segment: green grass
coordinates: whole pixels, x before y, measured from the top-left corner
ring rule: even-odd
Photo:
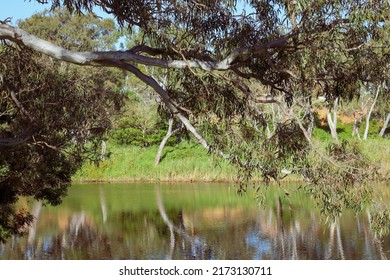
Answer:
[[[123,146],[108,142],[107,149],[111,154],[109,158],[101,162],[98,166],[93,164],[87,163],[83,167],[74,177],[74,181],[177,181],[184,181],[182,182],[195,181],[211,182],[222,181],[230,181],[234,179],[234,169],[225,162],[221,162],[218,166],[207,153],[205,149],[199,145],[184,142],[174,147],[165,147],[163,153],[162,160],[156,168],[154,162],[158,147],[154,146],[146,148],[142,148],[133,146]]]
[[[345,124],[339,121],[337,128],[338,136],[339,140],[358,140],[357,136],[352,136],[353,123]],[[313,138],[324,141],[333,141],[331,136],[330,131],[327,125],[321,125],[323,126],[316,127],[313,132]],[[379,132],[381,125],[376,122],[372,121],[370,124],[368,134],[368,139],[384,139],[379,136]],[[361,124],[359,132],[362,139],[364,132],[366,123],[364,119]]]
[[[339,141],[346,140],[352,143],[356,143],[365,157],[379,168],[379,172],[386,178],[390,179],[390,138],[383,138],[379,136],[378,132],[380,129],[380,125],[373,122],[370,126],[367,140],[363,140],[352,136],[352,128],[353,124],[348,124],[338,123],[338,133]],[[319,144],[320,148],[324,148],[332,142],[332,139],[329,131],[326,127],[321,128],[314,128],[313,137],[318,145]],[[360,128],[360,136],[363,137],[365,126],[365,122],[364,120]]]
[[[125,181],[141,181],[148,182],[152,181],[167,182],[177,181],[186,182],[207,182],[234,181],[236,173],[234,168],[223,161],[217,165],[212,158],[202,146],[189,142],[183,142],[174,147],[168,146],[164,148],[162,159],[159,165],[155,168],[154,161],[158,147],[155,146],[144,148],[128,145],[120,145],[112,141],[107,142],[107,150],[112,155],[97,166],[93,164],[87,163],[83,167],[74,177],[74,181],[110,181],[114,182]],[[390,139],[383,138],[379,137],[377,132],[378,128],[373,125],[367,140],[363,141],[351,136],[352,128],[352,124],[345,124],[339,123],[339,137],[340,141],[345,140],[352,142],[356,142],[367,159],[378,167],[381,174],[386,178],[390,178]],[[330,134],[325,128],[317,128],[314,130],[313,137],[319,148],[323,151],[332,141]],[[299,177],[290,176],[286,178],[291,181],[301,180]],[[361,132],[364,128],[365,127],[361,127]]]
[[[370,161],[374,164],[379,167],[379,171],[385,178],[390,179],[390,139],[378,138],[374,138],[372,139],[368,139],[365,141],[359,141],[359,146],[362,152],[367,158]]]

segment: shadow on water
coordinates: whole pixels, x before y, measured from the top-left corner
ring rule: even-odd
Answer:
[[[390,235],[378,240],[372,233],[370,227],[370,213],[367,209],[358,215],[346,212],[336,222],[326,224],[309,198],[299,192],[293,192],[289,199],[291,204],[286,203],[285,199],[278,190],[270,188],[267,194],[265,207],[259,207],[251,194],[241,197],[236,194],[235,189],[225,185],[191,185],[112,184],[110,185],[78,185],[73,187],[61,206],[55,207],[43,207],[38,201],[29,206],[35,218],[26,236],[21,238],[13,237],[8,243],[0,245],[0,259],[386,259],[390,257]]]

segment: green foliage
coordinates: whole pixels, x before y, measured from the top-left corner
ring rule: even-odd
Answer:
[[[146,147],[159,144],[165,135],[164,131],[157,131],[157,133],[153,133],[143,134],[140,129],[129,127],[124,128],[117,128],[111,133],[111,137],[119,143],[123,145],[131,145],[143,147]],[[168,144],[174,144],[174,139],[170,137]]]
[[[121,34],[115,23],[112,19],[101,19],[90,13],[86,14],[71,14],[67,9],[60,9],[51,11],[47,10],[34,15],[27,19],[18,22],[18,25],[23,29],[41,38],[48,40],[65,48],[77,51],[96,51],[113,50]]]
[[[31,222],[32,218],[28,212],[18,209],[14,205],[19,197],[28,196],[52,205],[59,204],[67,192],[72,177],[86,159],[97,160],[102,137],[111,126],[111,122],[109,118],[122,103],[117,87],[121,85],[120,74],[114,71],[94,68],[81,70],[63,63],[43,59],[43,57],[25,48],[2,41],[0,45],[0,124],[0,210],[2,214],[0,220],[1,235],[0,242],[5,240],[11,234],[22,234],[25,227]],[[21,23],[26,29],[38,27],[43,37],[51,35],[50,29],[55,33],[60,26],[49,24],[35,25],[35,19]],[[39,15],[40,22],[44,22],[45,16]],[[61,18],[66,22],[69,18]],[[66,36],[72,36],[71,32]]]
[[[328,128],[324,129],[324,128],[315,127],[313,131],[313,133],[312,137],[315,139],[317,139],[322,142],[327,142],[331,141],[332,138],[331,137],[330,132]]]
[[[324,155],[320,154],[314,155],[314,159],[312,163],[303,168],[302,173],[309,183],[304,186],[304,190],[313,196],[319,204],[321,210],[330,220],[334,220],[340,215],[344,208],[351,209],[357,212],[362,210],[366,203],[370,202],[372,198],[372,190],[368,182],[376,178],[377,171],[360,152],[356,144],[351,144],[344,140],[341,144],[329,144]]]
[[[218,147],[223,147],[229,156],[227,159],[234,165],[238,167],[238,174],[237,181],[240,187],[239,191],[245,191],[247,183],[253,178],[261,178],[267,183],[272,179],[278,181],[284,177],[283,171],[287,170],[293,173],[297,173],[295,166],[300,166],[306,161],[307,153],[310,151],[305,138],[301,130],[297,129],[297,123],[293,121],[277,124],[274,135],[269,138],[265,137],[264,132],[244,119],[236,123],[228,122],[218,124],[213,127],[213,134],[221,135],[212,142]],[[234,144],[240,142],[239,147]]]
[[[7,165],[0,165],[0,178],[4,178],[8,176],[10,171],[9,166]]]
[[[125,101],[122,114],[116,117],[114,121],[114,126],[109,135],[114,140],[119,144],[126,145],[132,145],[142,147],[146,147],[159,144],[162,140],[167,132],[167,126],[164,122],[164,119],[158,113],[158,108],[157,103],[153,100],[151,96],[148,96],[149,92],[140,91],[136,94],[132,92],[127,93],[128,97]],[[172,146],[177,140],[176,134],[169,138],[167,144]]]
[[[19,235],[25,233],[26,228],[26,224],[32,223],[34,217],[24,209],[15,210],[15,207],[0,200],[0,243],[4,243],[8,238],[12,237],[12,235]]]
[[[26,30],[73,50],[110,50],[119,34],[111,20],[100,21],[95,18],[83,18],[58,9],[63,6],[72,12],[92,11],[96,6],[115,16],[119,25],[128,28],[129,32],[138,32],[140,45],[129,51],[148,61],[142,70],[149,73],[147,78],[134,70],[148,84],[157,87],[152,77],[164,73],[168,80],[158,92],[175,114],[179,112],[191,121],[211,145],[211,151],[223,156],[238,168],[241,188],[255,175],[277,180],[284,176],[282,170],[287,169],[292,173],[304,176],[315,187],[313,193],[333,218],[345,206],[357,209],[355,197],[365,202],[367,191],[355,192],[357,186],[363,186],[369,167],[356,149],[345,144],[329,147],[326,156],[316,156],[303,130],[309,123],[315,94],[324,96],[329,107],[335,99],[350,100],[359,95],[358,88],[365,84],[372,88],[389,82],[389,26],[390,6],[388,1],[309,1],[305,0],[245,1],[251,12],[238,11],[240,1],[175,1],[165,0],[111,1],[65,0],[52,2],[54,11],[19,24]],[[57,108],[66,121],[61,124],[64,129],[56,131],[51,125],[61,121],[44,117],[45,108],[39,107],[43,127],[47,128],[41,139],[34,136],[34,143],[51,143],[52,138],[65,141],[59,145],[70,151],[85,146],[69,144],[68,136],[75,132],[69,126],[69,118],[75,118],[84,141],[88,128],[97,127],[106,130],[109,126],[109,117],[104,118],[99,103],[104,96],[103,92],[120,83],[120,72],[105,70],[98,71],[80,70],[75,66],[54,62],[47,62],[56,76],[51,83],[62,85],[66,81],[75,86],[72,90],[79,94],[78,98],[63,97],[60,92],[59,100],[65,103],[65,109]],[[136,102],[133,107],[129,107],[123,119],[116,122],[113,137],[119,142],[146,146],[154,142],[154,136],[160,133],[153,110]],[[13,116],[15,110],[24,116],[21,127],[13,128],[11,137],[23,139],[28,116],[20,106],[8,106],[13,103],[9,97],[2,105],[2,117]],[[282,112],[278,120],[272,119],[273,135],[265,135],[272,117],[265,107],[272,101]],[[83,86],[96,93],[88,102],[80,97]],[[149,64],[177,68],[159,72],[148,70]],[[131,69],[138,67],[130,60],[118,60],[116,65],[126,65]],[[251,83],[261,83],[265,89],[262,94],[250,88]],[[22,106],[43,102],[40,98],[26,98]],[[20,95],[19,73],[14,72],[16,93]],[[68,155],[58,158],[55,153],[44,160],[63,160]],[[55,165],[47,169],[36,169],[40,172],[51,172]],[[29,79],[30,84],[39,88],[42,82],[36,83]],[[75,113],[69,109],[73,104],[80,110]],[[88,113],[88,123],[83,122],[85,109]],[[102,83],[110,75],[116,76],[111,81]],[[36,155],[27,147],[24,153]],[[41,132],[38,124],[31,129]],[[22,90],[30,90],[35,88],[24,86]],[[56,103],[52,95],[49,102]],[[10,128],[4,128],[6,134],[10,132]],[[215,67],[222,71],[211,71]],[[188,67],[189,62],[196,67]]]
[[[374,233],[377,237],[382,237],[387,235],[390,231],[390,226],[389,228],[390,220],[390,210],[388,207],[384,209],[380,208],[373,212],[373,214],[371,218],[371,226]]]

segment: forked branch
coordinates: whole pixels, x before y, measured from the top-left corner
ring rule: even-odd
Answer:
[[[32,35],[21,29],[7,24],[0,24],[0,39],[6,39],[57,59],[68,62],[81,65],[87,65],[98,66],[104,63],[105,64],[110,61],[125,61],[130,63],[134,63],[165,68],[185,69],[186,68],[198,68],[210,72],[216,70],[227,70],[234,66],[238,61],[242,62],[248,60],[249,58],[264,57],[268,55],[268,50],[276,48],[289,48],[287,41],[287,37],[283,36],[273,41],[252,46],[237,48],[233,50],[230,54],[220,61],[195,59],[185,60],[167,60],[138,54],[141,52],[153,55],[161,54],[164,51],[160,49],[155,49],[145,46],[138,46],[126,51],[115,51],[79,52],[66,49]]]

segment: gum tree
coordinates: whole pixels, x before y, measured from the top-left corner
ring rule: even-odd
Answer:
[[[110,128],[110,116],[121,103],[120,95],[115,90],[121,83],[121,73],[115,73],[112,69],[82,68],[50,59],[21,45],[13,44],[9,41],[1,41],[0,46],[0,243],[13,234],[23,233],[26,228],[25,223],[31,221],[32,217],[27,211],[16,209],[15,204],[20,197],[32,197],[45,203],[58,204],[66,193],[73,175],[86,159],[96,161],[99,157],[100,143],[105,131]],[[62,38],[58,38],[59,42],[66,37],[67,47],[77,50],[84,48],[108,49],[108,42],[114,38],[111,34],[116,31],[114,23],[104,22],[92,17],[85,18],[81,22],[65,11],[40,14],[19,23],[27,30],[38,32],[41,37],[48,39],[54,34],[62,34]],[[83,41],[75,36],[74,28],[78,28],[79,34],[86,33],[93,34],[93,25],[100,32],[95,39],[83,37]],[[71,24],[76,19],[79,26]],[[104,37],[103,33],[108,37],[106,41]]]
[[[309,135],[314,123],[312,108],[313,100],[318,96],[324,96],[328,104],[357,95],[362,83],[377,84],[389,79],[389,42],[386,36],[389,32],[390,5],[387,0],[358,1],[258,0],[245,1],[231,0],[212,1],[206,0],[152,0],[125,1],[121,0],[52,0],[52,10],[64,7],[73,13],[90,12],[99,7],[113,16],[119,25],[131,32],[142,32],[143,40],[127,50],[77,51],[41,38],[6,23],[0,24],[0,39],[58,60],[81,66],[107,67],[125,70],[153,89],[160,97],[165,106],[206,149],[228,160],[239,168],[239,183],[245,182],[255,174],[260,174],[267,181],[272,178],[277,180],[291,173],[300,175],[309,182],[308,191],[316,197],[331,216],[335,216],[346,206],[358,209],[367,200],[369,191],[362,182],[372,174],[365,161],[354,147],[349,147],[346,143],[336,144],[321,152]],[[270,117],[264,109],[270,104],[277,105],[283,113],[283,119],[273,125],[274,134],[266,136],[265,131]],[[142,70],[144,66],[168,69],[170,74],[168,85],[164,88],[151,76]],[[256,90],[255,84],[262,84],[262,91]],[[240,189],[245,189],[246,184],[242,183]]]

